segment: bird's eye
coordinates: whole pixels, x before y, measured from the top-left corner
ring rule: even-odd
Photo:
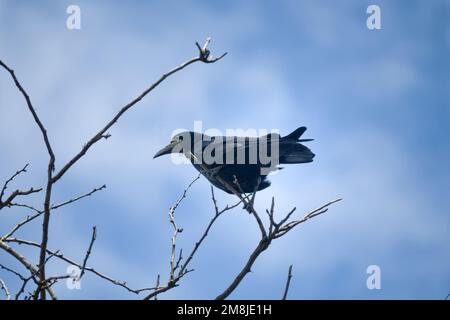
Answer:
[[[179,136],[179,141],[183,141],[183,136]]]

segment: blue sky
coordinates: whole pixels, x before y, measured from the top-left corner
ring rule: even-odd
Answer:
[[[172,77],[125,115],[111,131],[112,138],[97,144],[55,187],[54,202],[59,202],[106,183],[108,189],[53,215],[49,246],[81,260],[89,242],[92,224],[98,227],[98,237],[90,263],[98,269],[135,287],[152,286],[158,273],[167,280],[171,229],[166,212],[197,173],[192,167],[172,164],[169,157],[152,160],[153,154],[169,141],[173,129],[192,128],[195,120],[202,120],[204,128],[279,129],[283,135],[302,125],[309,127],[306,136],[316,140],[308,144],[317,156],[312,164],[291,166],[271,177],[272,186],[258,194],[256,205],[261,211],[269,206],[272,195],[276,200],[276,211],[280,216],[296,205],[300,214],[336,197],[345,198],[327,214],[305,224],[273,244],[230,298],[278,299],[282,293],[288,265],[295,265],[289,297],[295,299],[408,299],[412,298],[443,299],[450,290],[450,199],[450,145],[448,141],[450,114],[450,3],[446,1],[275,1],[218,2],[204,1],[125,2],[113,1],[0,1],[0,58],[15,69],[48,130],[57,155],[57,167],[72,157],[89,138],[123,106],[166,71],[196,54],[194,43],[212,35],[212,54],[230,53],[221,61],[211,65],[196,64]],[[260,232],[252,219],[239,208],[220,219],[191,265],[196,270],[185,277],[180,286],[160,298],[213,298],[231,282],[257,243]],[[44,184],[47,158],[43,143],[22,98],[5,72],[0,72],[0,177],[1,181],[29,161],[30,171],[15,181],[14,187]],[[208,182],[203,178],[195,184],[177,212],[177,222],[185,229],[177,241],[186,251],[190,249],[213,214]],[[62,298],[132,299],[136,296],[87,274],[83,279],[81,290],[68,290],[63,283],[56,287]],[[2,234],[29,212],[6,208],[0,212]],[[81,6],[81,30],[66,29],[66,7],[72,3]],[[367,5],[376,4],[381,7],[382,30],[367,30]],[[366,289],[366,267],[375,264],[381,267],[381,290]],[[39,240],[40,222],[21,230],[19,237]],[[54,274],[64,274],[67,266],[54,261],[50,269]],[[218,202],[223,206],[235,199],[217,190]],[[20,283],[3,271],[0,275],[13,289]],[[15,267],[14,260],[0,252],[0,262]],[[42,194],[26,200],[37,206],[42,203]],[[35,258],[37,252],[20,246],[20,251]]]

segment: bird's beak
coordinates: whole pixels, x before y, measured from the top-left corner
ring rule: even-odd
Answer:
[[[172,153],[173,146],[174,147],[177,143],[175,142],[173,142],[171,143],[160,150],[154,155],[153,159],[161,156],[164,155]]]

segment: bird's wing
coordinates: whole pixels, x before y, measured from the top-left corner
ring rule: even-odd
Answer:
[[[269,150],[270,147],[275,138],[278,138],[278,141],[280,141],[280,136],[277,134],[273,134],[273,136],[269,135],[266,135],[259,138],[255,137],[226,137],[225,142],[222,146],[218,146],[224,148],[223,150],[228,151],[232,149],[236,151],[243,150],[241,149],[252,150],[254,149],[257,153],[259,146],[266,145]],[[217,150],[222,150],[221,148]]]

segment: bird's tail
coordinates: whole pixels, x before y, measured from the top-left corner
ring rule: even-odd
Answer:
[[[284,164],[305,163],[312,162],[315,155],[311,151],[309,148],[299,142],[305,142],[314,140],[312,139],[300,139],[300,138],[306,130],[306,127],[300,127],[294,131],[281,139],[281,143],[286,151],[280,158],[280,163]]]
[[[313,139],[300,139],[300,138],[307,129],[307,128],[303,126],[298,128],[288,135],[282,138],[283,139],[296,141],[300,142],[304,142],[313,141]]]

